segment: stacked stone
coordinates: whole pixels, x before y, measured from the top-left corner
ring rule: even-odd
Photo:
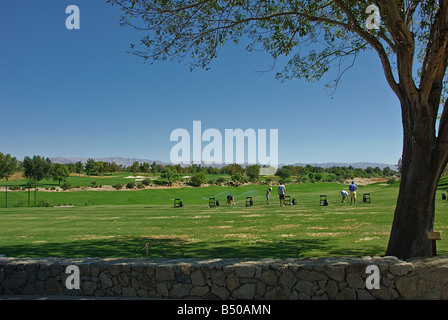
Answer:
[[[277,299],[287,300],[334,299],[339,300],[392,299],[415,298],[416,284],[425,282],[415,273],[416,269],[429,271],[424,265],[437,264],[444,273],[448,268],[448,259],[418,261],[406,262],[393,257],[364,257],[356,258],[288,259],[284,260],[266,259],[255,260],[235,259],[216,259],[210,260],[188,259],[179,260],[117,259],[26,259],[0,258],[0,295],[46,295],[112,297],[171,298],[270,300]],[[377,265],[380,271],[380,289],[366,289],[366,279],[369,275],[366,271],[368,265]],[[80,289],[70,289],[66,288],[66,279],[71,275],[65,271],[69,265],[78,266],[80,275]],[[438,281],[441,288],[435,295],[439,298],[447,297],[447,276],[442,282],[435,273],[430,284]],[[428,294],[434,295],[434,287]]]

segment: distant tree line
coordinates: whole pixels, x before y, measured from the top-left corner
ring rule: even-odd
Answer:
[[[229,164],[220,168],[195,164],[189,166],[173,165],[165,165],[155,162],[151,163],[145,162],[141,163],[136,161],[130,166],[119,165],[114,162],[96,161],[90,158],[84,163],[80,161],[66,164],[52,163],[50,159],[36,155],[32,157],[26,156],[21,162],[9,154],[0,153],[0,179],[7,179],[16,172],[22,171],[25,177],[35,186],[43,179],[52,179],[60,184],[66,181],[70,174],[84,174],[88,176],[97,176],[119,172],[139,173],[146,174],[153,173],[168,181],[169,185],[180,180],[181,176],[190,175],[190,184],[198,186],[206,182],[206,175],[227,175],[236,183],[260,181],[260,166],[256,165],[242,166],[238,164]],[[324,168],[316,166],[295,166],[287,165],[278,169],[275,175],[284,181],[305,182],[328,181],[342,181],[356,177],[362,178],[381,177],[386,178],[399,175],[399,172],[395,171],[388,167],[383,169],[370,167],[364,169],[351,167],[336,167]],[[262,178],[266,180],[271,178]]]

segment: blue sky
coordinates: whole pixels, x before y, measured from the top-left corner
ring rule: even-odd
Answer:
[[[136,30],[119,26],[120,11],[101,0],[5,0],[0,15],[0,152],[9,153],[21,160],[25,156],[40,155],[48,157],[125,157],[169,161],[171,148],[177,143],[169,141],[173,129],[184,128],[192,133],[193,120],[201,121],[203,130],[214,127],[224,133],[224,129],[279,129],[279,163],[361,162],[365,161],[395,164],[401,155],[402,143],[401,113],[398,100],[386,83],[378,57],[371,51],[360,56],[354,68],[347,72],[333,97],[329,96],[324,88],[325,82],[310,83],[300,80],[285,82],[275,80],[275,71],[258,73],[271,67],[272,59],[264,53],[247,53],[244,45],[229,44],[224,46],[208,71],[198,69],[190,72],[188,64],[168,61],[149,65],[128,52],[131,43],[138,42],[140,35]],[[72,4],[79,6],[81,13],[81,30],[66,30],[66,7]]]

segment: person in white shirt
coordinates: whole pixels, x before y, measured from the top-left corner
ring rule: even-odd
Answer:
[[[347,191],[343,190],[341,191],[340,192],[341,196],[342,194],[342,203],[345,203],[345,199],[348,198],[348,194],[349,195]]]
[[[281,181],[280,183],[279,181],[278,191],[280,203],[280,206],[285,206],[285,202],[286,188]]]

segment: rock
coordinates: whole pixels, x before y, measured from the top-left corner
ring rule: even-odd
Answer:
[[[209,291],[209,287],[207,286],[196,286],[191,290],[190,295],[193,297],[204,297]]]
[[[276,285],[277,281],[277,277],[278,278],[275,271],[265,271],[261,276],[261,280],[265,283],[271,286],[272,286]]]
[[[357,299],[360,300],[375,300],[375,298],[366,290],[356,290],[357,295]]]
[[[319,288],[311,282],[307,281],[300,280],[297,282],[296,289],[297,291],[305,293],[310,296],[314,295],[314,294]]]
[[[83,281],[82,284],[82,288],[85,295],[93,295],[95,291],[96,287],[95,283],[91,281]]]
[[[422,269],[417,273],[412,273],[400,278],[396,281],[395,285],[400,295],[402,295],[405,299],[420,300],[426,299],[427,300],[444,300],[448,299],[448,266],[444,266],[438,268]]]
[[[249,284],[244,284],[239,287],[232,292],[232,297],[236,299],[245,300],[249,300],[254,299],[255,296],[256,286],[255,284],[251,284],[247,283]]]
[[[190,292],[183,284],[179,283],[178,283],[174,285],[173,286],[170,292],[170,297],[173,298],[184,298],[188,296],[189,296]]]
[[[346,264],[332,264],[325,268],[325,274],[332,279],[338,281],[343,281],[345,280],[346,272]]]
[[[234,273],[232,273],[228,275],[226,281],[226,285],[228,289],[228,290],[232,291],[237,288],[240,284],[239,279]]]
[[[156,286],[155,283],[155,279],[146,275],[145,273],[141,273],[143,274],[139,274],[137,278],[139,283],[140,288],[146,290],[155,290]]]
[[[47,294],[52,295],[61,295],[63,292],[63,288],[60,281],[55,280],[55,279],[50,278],[45,281],[45,286]]]
[[[285,300],[287,299],[289,294],[290,294],[290,290],[286,288],[282,288],[278,286],[275,287],[266,293],[265,298],[268,300]],[[285,291],[285,290],[289,290],[288,295]],[[299,294],[299,300],[300,298],[300,292]]]
[[[111,279],[105,272],[101,272],[99,275],[99,279],[101,283],[103,289],[109,288],[113,286],[112,280]]]
[[[211,273],[211,278],[212,282],[221,287],[225,285],[225,281],[226,277],[223,271],[219,270],[211,270],[210,275]]]
[[[230,292],[225,288],[217,285],[213,283],[211,292],[221,299],[226,300],[230,296]]]
[[[312,271],[303,269],[298,272],[297,277],[302,280],[307,281],[316,281],[329,279],[327,277],[324,273],[317,271]]]
[[[343,289],[336,295],[336,300],[356,300],[356,292],[352,289],[347,287]]]
[[[349,287],[353,288],[357,288],[361,289],[365,288],[365,282],[362,278],[360,274],[348,274],[346,278],[346,281]]]
[[[292,272],[288,270],[284,274],[280,276],[278,283],[281,286],[285,287],[292,288],[297,281],[297,279],[293,273],[294,272]]]
[[[15,283],[17,287],[21,288],[25,285],[28,278],[28,272],[27,272],[24,270],[16,272],[11,276],[11,280]]]
[[[339,286],[337,282],[334,280],[329,280],[327,284],[326,283],[325,291],[328,295],[329,299],[333,300],[334,299],[335,299],[337,294],[339,290]]]
[[[400,276],[406,275],[408,273],[414,270],[412,263],[405,262],[401,262],[390,266],[389,269],[389,270],[393,275]]]
[[[254,266],[248,265],[241,265],[236,267],[235,268],[235,273],[237,277],[242,278],[249,278],[253,277],[255,273],[255,269]]]
[[[155,273],[157,282],[158,281],[166,281],[175,280],[175,275],[171,267],[169,266],[158,266]]]
[[[203,286],[206,284],[204,275],[203,274],[201,271],[201,270],[198,269],[193,272],[190,277],[193,285],[196,286]]]

